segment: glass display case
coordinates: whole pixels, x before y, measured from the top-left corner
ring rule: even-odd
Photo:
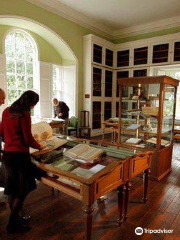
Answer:
[[[151,170],[151,178],[155,180],[161,180],[165,175],[171,171],[171,165],[173,141],[173,135],[175,115],[175,111],[177,87],[179,85],[179,81],[170,77],[164,76],[159,76],[155,77],[144,77],[124,78],[118,79],[119,89],[119,124],[117,145],[126,145],[139,148],[146,150],[152,150],[154,154],[153,155]],[[127,97],[123,97],[123,93],[128,86],[130,94]],[[124,106],[124,101],[128,102],[128,104]]]

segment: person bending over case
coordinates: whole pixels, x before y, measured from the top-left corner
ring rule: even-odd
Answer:
[[[63,119],[64,121],[62,128],[59,129],[60,133],[66,135],[67,135],[67,129],[69,122],[69,108],[66,104],[66,103],[62,101],[58,101],[58,99],[57,98],[53,98],[52,100],[54,107],[54,118],[58,117],[59,118]]]
[[[30,110],[33,109],[39,100],[39,95],[32,91],[27,91],[22,94],[20,98],[16,101],[9,107],[5,109],[2,115],[2,121],[0,127],[0,136],[3,136],[5,144],[2,162],[4,164],[6,176],[5,177],[5,187],[4,194],[8,195],[8,199],[10,210],[9,222],[6,228],[7,232],[12,233],[19,231],[27,231],[31,229],[28,225],[24,225],[25,223],[21,217],[20,219],[19,213],[21,210],[25,199],[29,192],[36,189],[36,184],[34,174],[34,167],[30,159],[29,147],[35,148],[41,150],[45,148],[45,146],[39,144],[33,137],[31,131],[31,123]]]

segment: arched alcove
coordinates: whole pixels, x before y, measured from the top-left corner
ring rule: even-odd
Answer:
[[[69,105],[72,110],[71,115],[77,115],[78,111],[78,91],[77,74],[78,62],[76,56],[64,40],[55,32],[46,26],[40,23],[30,19],[17,16],[6,16],[2,15],[4,16],[0,16],[0,25],[9,26],[13,28],[18,28],[26,30],[38,35],[51,45],[57,52],[61,58],[63,73],[64,80],[64,84],[65,88],[64,89],[63,99]],[[47,82],[47,76],[51,69],[50,68],[47,63],[40,62],[40,67],[39,65],[40,73],[43,67],[44,74],[41,74],[40,78],[41,84],[40,88],[41,90],[41,99],[42,107],[47,108],[47,103],[51,109],[51,102],[49,102],[52,97],[52,95],[49,91],[46,95],[45,90],[46,89],[51,88],[52,82],[53,81]],[[3,88],[7,89],[6,84],[6,75],[3,71],[3,66],[0,69],[0,80]],[[1,58],[4,58],[5,50],[3,46]],[[41,53],[39,53],[39,61],[41,58]],[[45,83],[47,85],[45,89]],[[46,49],[43,50],[46,51]]]

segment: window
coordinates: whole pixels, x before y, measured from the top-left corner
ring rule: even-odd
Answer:
[[[33,38],[27,32],[18,29],[14,29],[6,36],[5,43],[6,67],[6,73],[8,94],[8,105],[12,104],[17,98],[19,98],[22,93],[27,90],[33,90],[39,92],[38,60],[37,47],[35,42]]]
[[[68,106],[70,110],[69,115],[70,117],[76,115],[76,105],[75,107],[76,101],[75,97],[76,89],[75,82],[76,72],[76,68],[74,65],[70,66],[63,66],[53,65],[52,68],[52,73],[53,71],[52,78],[52,96],[57,98],[57,99],[65,102]]]
[[[55,97],[60,100],[61,99],[63,99],[63,95],[62,86],[63,85],[62,78],[62,71],[60,66],[54,65],[53,66],[53,76],[52,80],[53,78],[52,85],[53,97]]]
[[[164,68],[160,69],[157,70],[157,75],[166,75],[176,79],[180,81],[180,68],[172,67],[168,68]],[[176,114],[175,118],[178,120],[180,120],[180,110],[179,112],[180,108],[180,86],[178,86],[177,90],[176,105]]]

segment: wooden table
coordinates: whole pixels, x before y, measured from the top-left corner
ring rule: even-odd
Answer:
[[[130,180],[134,177],[143,172],[144,187],[143,202],[146,202],[147,198],[148,180],[149,170],[150,168],[151,152],[144,153],[140,153],[131,157],[127,157],[126,159],[115,158],[113,157],[103,156],[94,163],[89,165],[85,165],[64,156],[54,163],[50,164],[46,164],[34,161],[39,168],[51,173],[57,177],[50,177],[48,176],[41,179],[42,183],[61,191],[83,202],[83,210],[86,215],[86,239],[91,240],[92,224],[93,203],[97,200],[102,196],[115,189],[117,189],[118,201],[118,219],[117,221],[119,226],[127,219],[128,199],[130,187]],[[103,169],[89,177],[85,177],[79,176],[72,171],[80,167],[87,171],[98,164],[106,166]],[[61,163],[68,164],[69,169],[65,170],[61,164]]]

